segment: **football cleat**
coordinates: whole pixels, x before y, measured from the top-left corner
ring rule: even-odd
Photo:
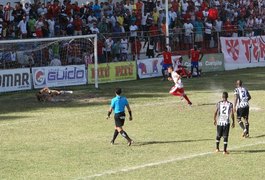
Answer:
[[[133,144],[134,142],[135,141],[132,140],[128,141],[128,146],[131,146],[132,142]]]
[[[215,150],[216,154],[217,153],[221,151],[218,149]]]
[[[224,151],[223,153],[224,155],[228,155],[230,153],[228,151]]]
[[[114,145],[114,141],[113,140],[109,143],[112,145]]]

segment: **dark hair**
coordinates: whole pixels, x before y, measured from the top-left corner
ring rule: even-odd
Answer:
[[[122,93],[122,89],[120,88],[116,88],[115,92],[118,96],[119,95]]]
[[[237,80],[237,83],[240,85],[238,86],[242,86],[243,83],[242,80]]]
[[[228,98],[228,93],[227,92],[223,92],[222,97],[226,99]]]

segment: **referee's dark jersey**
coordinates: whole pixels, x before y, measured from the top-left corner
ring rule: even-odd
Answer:
[[[127,101],[126,97],[117,95],[116,97],[112,99],[111,104],[111,108],[114,109],[114,113],[117,114],[125,111],[125,107],[128,105],[128,101]]]

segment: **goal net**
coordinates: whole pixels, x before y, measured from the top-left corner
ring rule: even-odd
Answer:
[[[81,36],[73,36],[50,38],[30,39],[8,40],[0,40],[0,69],[11,69],[29,67],[35,67],[50,66],[53,59],[59,59],[62,66],[67,65],[74,65],[83,64],[87,65],[93,63],[95,64],[95,87],[98,88],[98,75],[97,42],[97,35],[85,35]]]

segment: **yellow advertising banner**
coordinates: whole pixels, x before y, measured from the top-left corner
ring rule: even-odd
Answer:
[[[136,64],[135,61],[130,61],[132,62],[118,62],[106,63],[98,64],[98,77],[99,83],[116,82],[121,81],[136,80],[137,78]],[[95,72],[94,65],[92,64],[90,65],[88,65],[88,82],[89,84],[93,84],[95,80]]]

